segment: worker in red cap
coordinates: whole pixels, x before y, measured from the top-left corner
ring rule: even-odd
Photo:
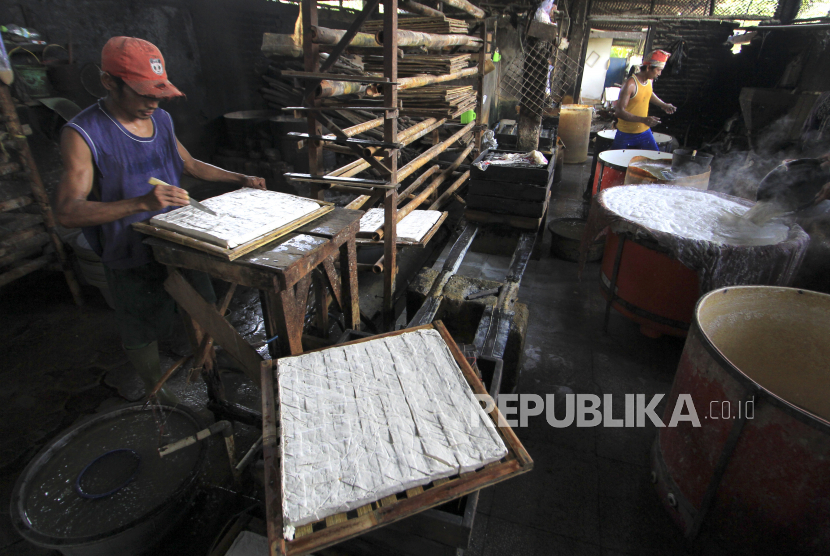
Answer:
[[[188,193],[178,185],[183,174],[206,181],[230,183],[265,190],[265,179],[230,172],[194,159],[176,138],[171,116],[159,106],[160,101],[184,95],[168,80],[163,55],[153,44],[138,38],[112,37],[102,49],[101,80],[108,95],[80,113],[63,128],[61,139],[63,172],[56,194],[56,212],[60,223],[67,228],[81,227],[89,244],[101,258],[117,314],[123,346],[149,392],[161,376],[157,340],[172,333],[175,304],[162,287],[167,269],[154,260],[141,235],[132,229],[131,224],[190,203]],[[190,282],[206,300],[215,303],[216,297],[207,274],[193,272],[188,275]],[[163,388],[157,398],[170,404],[178,402],[172,393]],[[149,178],[156,178],[171,185],[149,185]]]
[[[653,93],[653,83],[661,74],[671,53],[656,49],[645,58],[639,72],[635,74],[624,83],[617,102],[615,112],[618,119],[617,130],[611,150],[628,149],[660,150],[654,138],[651,128],[660,123],[660,119],[654,116],[648,116],[649,105],[654,104],[668,114],[672,114],[676,111],[676,107],[663,101]]]

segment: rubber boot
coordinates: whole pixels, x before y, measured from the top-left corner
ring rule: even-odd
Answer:
[[[160,360],[158,348],[158,343],[155,341],[142,348],[125,350],[129,361],[133,366],[144,383],[145,387],[145,394],[149,394],[161,378],[162,374],[160,367]],[[179,403],[179,399],[173,394],[167,386],[163,386],[156,395],[159,402],[168,405],[175,405]]]

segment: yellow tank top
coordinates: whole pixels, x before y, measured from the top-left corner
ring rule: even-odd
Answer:
[[[645,85],[639,82],[638,78],[635,75],[633,78],[636,86],[635,93],[629,100],[627,107],[627,111],[635,116],[646,117],[648,116],[649,105],[652,94],[652,80],[647,80]],[[635,134],[642,133],[650,128],[645,123],[631,122],[619,119],[617,123],[617,129],[625,133]]]

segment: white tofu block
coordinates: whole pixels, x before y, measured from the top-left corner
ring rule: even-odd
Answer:
[[[283,193],[247,188],[243,188],[232,192],[205,200],[201,203],[218,214],[215,216],[191,206],[186,206],[154,217],[149,221],[153,225],[170,230],[226,248],[231,249],[258,238],[299,219],[319,209],[321,205],[311,200]]]
[[[447,345],[436,329],[424,329],[346,346],[280,359],[277,368],[281,424],[283,511],[286,538],[290,538],[295,528],[438,479],[477,469],[503,458],[507,450],[492,421],[483,411]]]
[[[440,218],[442,214],[442,211],[426,210],[414,210],[397,224],[396,230],[398,239],[415,242],[420,242]],[[374,232],[383,226],[385,221],[383,208],[373,208],[366,212],[360,221],[360,232]]]

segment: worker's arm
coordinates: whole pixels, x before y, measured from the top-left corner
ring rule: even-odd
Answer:
[[[184,162],[184,173],[192,177],[207,181],[233,183],[237,184],[241,187],[248,187],[258,189],[265,190],[266,186],[264,178],[245,175],[228,171],[206,163],[193,158],[183,145],[177,140],[178,151]]]
[[[637,123],[643,123],[651,128],[660,123],[659,119],[653,116],[642,117],[634,115],[627,111],[627,107],[630,100],[635,91],[635,85],[634,80],[637,77],[632,77],[626,81],[620,93],[619,98],[616,104],[615,113],[617,118],[625,121]]]
[[[61,225],[70,228],[94,226],[112,222],[137,213],[160,210],[169,206],[183,206],[188,204],[188,195],[183,189],[173,186],[157,186],[147,194],[139,197],[112,202],[91,201],[87,199],[93,186],[94,170],[92,155],[89,147],[78,132],[71,128],[65,128],[61,137],[61,152],[63,164],[63,171],[56,193],[56,216]]]
[[[652,97],[650,99],[650,104],[654,104],[663,110],[668,114],[672,114],[676,111],[676,107],[674,105],[666,103],[659,98],[656,94],[652,93]]]

